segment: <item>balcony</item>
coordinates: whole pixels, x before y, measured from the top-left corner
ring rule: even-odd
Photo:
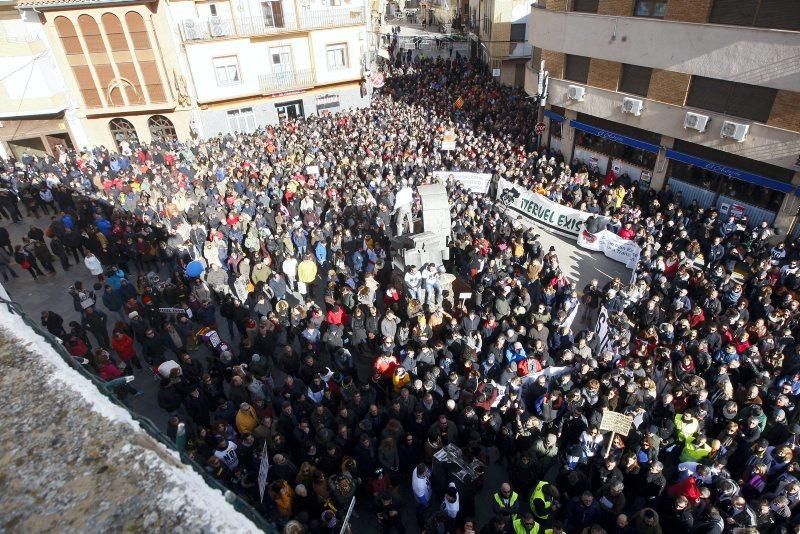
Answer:
[[[270,94],[312,87],[315,85],[315,76],[312,69],[298,69],[284,72],[280,72],[261,75],[259,77],[259,86],[261,94]]]
[[[301,10],[295,13],[287,12],[281,16],[261,17],[237,17],[233,19],[228,19],[216,17],[211,19],[186,19],[181,24],[181,32],[184,41],[198,41],[228,37],[247,37],[266,36],[299,31],[305,31],[365,24],[365,14],[362,8],[335,8],[324,10]]]
[[[524,42],[512,42],[508,44],[508,57],[513,58],[526,58],[530,59],[532,52],[532,47],[530,43]]]

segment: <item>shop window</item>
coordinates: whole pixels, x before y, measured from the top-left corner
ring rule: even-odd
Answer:
[[[688,106],[748,119],[760,122],[767,122],[777,95],[777,89],[696,76],[693,75],[686,104]]]
[[[562,122],[553,120],[551,118],[550,123],[550,132],[551,136],[558,137],[562,137]]]
[[[634,65],[623,64],[619,90],[621,92],[642,96],[647,96],[652,73],[651,68]]]
[[[670,160],[670,166],[668,170],[668,177],[720,194],[724,195],[754,206],[772,211],[778,211],[783,201],[784,193],[766,188],[747,182],[733,179],[728,177],[705,169],[681,162]]]
[[[588,78],[590,61],[590,57],[567,54],[565,64],[565,79],[583,84],[587,84]]]
[[[750,26],[797,31],[800,30],[800,3],[796,0],[715,0],[709,18],[709,23],[731,25]]]
[[[577,12],[592,13],[597,13],[598,11],[599,0],[574,0],[573,11]]]
[[[175,128],[172,122],[168,118],[161,115],[154,115],[148,119],[148,125],[151,135],[154,140],[161,140],[166,141],[171,140],[175,140],[177,136]]]
[[[664,18],[666,12],[667,0],[637,0],[635,5],[634,16],[640,17],[657,18]]]
[[[609,140],[580,130],[575,131],[576,138],[575,139],[576,145],[610,156],[612,158],[618,158],[635,165],[648,169],[653,169],[655,164],[657,155],[647,151],[642,150]]]

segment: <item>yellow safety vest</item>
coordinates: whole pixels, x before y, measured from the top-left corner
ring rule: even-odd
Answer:
[[[512,525],[513,525],[514,534],[539,534],[540,528],[538,522],[534,522],[533,526],[529,529],[526,528],[521,518],[513,519]]]
[[[518,499],[518,494],[512,491],[509,500],[509,504],[507,505],[507,509],[512,509]],[[506,508],[506,506],[503,502],[502,497],[498,491],[494,496],[495,501],[500,508]]]
[[[543,489],[549,482],[544,481],[540,481],[533,491],[530,497],[529,503],[531,511],[537,519],[544,520],[549,519],[549,512],[552,506],[552,499],[544,496]],[[546,513],[545,515],[539,516],[535,510],[533,502],[537,499],[541,499],[544,503]]]

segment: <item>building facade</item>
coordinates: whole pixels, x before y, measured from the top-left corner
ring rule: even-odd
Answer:
[[[180,40],[180,45],[197,104],[192,123],[198,134],[204,137],[221,133],[251,132],[260,126],[276,123],[283,119],[368,105],[369,100],[362,88],[369,35],[367,13],[363,0],[239,0],[203,1],[185,0],[171,2],[171,16]]]
[[[55,59],[37,16],[21,15],[13,2],[0,2],[0,156],[5,157],[13,156],[19,158],[27,152],[33,155],[58,155],[60,147],[72,148],[86,143],[86,135],[76,113],[76,106],[56,65]]]
[[[525,67],[531,56],[531,46],[529,42],[528,22],[531,6],[530,0],[469,0],[466,18],[469,32],[472,58],[480,59],[503,84],[522,87],[525,81]]]
[[[526,91],[535,95],[541,62],[549,77],[543,144],[560,151],[567,160],[581,162],[602,172],[623,173],[649,187],[660,189],[668,185],[684,202],[748,217],[753,222],[767,220],[784,233],[793,230],[800,200],[800,3],[795,0],[549,0],[539,2],[530,12],[532,59],[526,74]]]
[[[185,78],[178,68],[178,56],[171,39],[165,3],[136,0],[119,1],[109,0],[22,0],[16,5],[24,17],[37,18],[52,49],[57,69],[64,78],[68,92],[77,103],[76,115],[86,133],[86,144],[102,145],[117,150],[131,142],[148,142],[158,139],[184,138],[188,136],[192,103]]]

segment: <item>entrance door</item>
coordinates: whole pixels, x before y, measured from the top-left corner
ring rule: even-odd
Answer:
[[[297,100],[293,101],[281,103],[275,105],[278,115],[279,121],[282,122],[299,118],[304,116],[303,104],[302,100]]]
[[[292,78],[293,74],[292,69],[290,46],[274,47],[270,49],[272,71],[275,75],[278,87],[282,89],[284,85],[288,87],[292,82]]]

